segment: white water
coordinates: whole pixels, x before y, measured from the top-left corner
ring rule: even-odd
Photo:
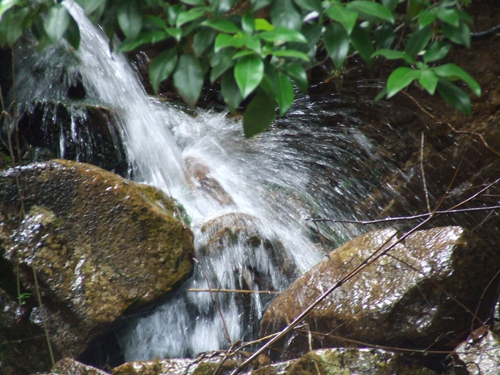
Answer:
[[[82,38],[78,56],[80,64],[71,67],[72,73],[80,75],[89,100],[101,103],[115,110],[135,179],[158,187],[181,202],[191,218],[196,247],[203,253],[218,228],[214,223],[243,228],[244,235],[234,241],[221,239],[224,252],[212,250],[212,255],[202,260],[202,265],[209,276],[211,288],[239,289],[246,288],[283,290],[294,277],[308,269],[322,258],[322,251],[307,237],[310,229],[304,220],[311,215],[309,203],[315,200],[307,191],[313,177],[310,167],[315,151],[300,152],[291,145],[297,136],[308,137],[298,132],[277,129],[248,141],[243,138],[241,123],[222,114],[199,111],[193,116],[177,108],[148,98],[137,76],[124,56],[118,53],[110,54],[108,41],[100,30],[91,24],[77,6],[67,2],[67,7],[78,21]],[[202,351],[218,349],[227,345],[222,318],[216,312],[208,293],[187,293],[186,288],[208,288],[198,266],[192,279],[153,314],[136,320],[120,333],[120,339],[127,361],[159,358],[192,356]],[[269,300],[265,295],[253,294],[247,300],[236,294],[223,294],[217,299],[231,340],[252,339],[259,320]],[[200,182],[190,175],[185,160],[193,158],[207,167],[212,178],[217,181],[232,199],[232,204],[223,205],[202,189]],[[370,144],[360,133],[347,132],[336,139],[355,143],[369,154]],[[310,147],[314,149],[329,148],[330,152],[338,152],[320,136]],[[330,203],[315,203],[314,207],[328,215],[336,208]],[[255,235],[262,239],[260,244],[249,246],[247,239]],[[347,190],[332,187],[331,194],[345,195]],[[33,96],[47,95],[47,88],[44,84]],[[291,116],[302,114],[298,110]]]

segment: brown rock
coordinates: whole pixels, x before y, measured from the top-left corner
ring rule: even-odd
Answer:
[[[314,332],[311,337],[314,348],[370,344],[433,350],[453,349],[454,342],[467,335],[473,322],[473,311],[483,321],[490,315],[494,306],[498,280],[495,276],[500,264],[499,257],[472,233],[460,227],[447,227],[415,232],[355,277],[330,294],[305,320],[310,331]],[[261,335],[266,336],[283,328],[324,292],[340,280],[387,242],[394,242],[396,231],[389,229],[371,232],[356,238],[332,252],[330,258],[322,261],[296,281],[271,304],[261,321]],[[287,351],[301,354],[309,350],[307,329],[302,329],[287,338]]]
[[[211,176],[209,167],[200,160],[193,157],[187,157],[185,160],[188,170],[195,180],[196,184],[200,186],[201,190],[207,194],[223,206],[233,205],[234,203],[231,197],[214,177]]]
[[[19,362],[16,358],[27,358],[19,365],[40,370],[49,365],[46,340],[41,329],[45,320],[56,357],[78,357],[94,338],[105,332],[126,309],[150,302],[171,290],[192,272],[191,254],[193,247],[191,231],[172,215],[172,202],[156,189],[124,180],[118,176],[91,165],[61,160],[31,165],[16,170],[12,169],[0,173],[0,212],[3,217],[0,235],[0,270],[0,284],[11,296],[12,300],[16,299],[16,273],[18,263],[21,292],[28,292],[32,295],[25,300],[25,306],[20,306],[17,322],[0,327],[1,336],[13,342],[24,335],[35,339],[20,342],[7,349],[18,354],[1,363],[0,367]],[[33,271],[35,270],[43,307],[38,306]],[[23,208],[26,213],[22,222],[20,212]],[[22,188],[22,201],[16,181]]]

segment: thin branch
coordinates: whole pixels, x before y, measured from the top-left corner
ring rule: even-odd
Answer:
[[[386,248],[384,247],[389,244],[397,233],[392,236],[373,253],[346,276],[341,279],[322,294],[312,303],[305,309],[289,324],[272,339],[264,345],[245,361],[234,370],[232,371],[230,375],[235,375],[258,356],[265,350],[281,339],[292,330],[308,316],[314,308],[315,308],[327,297],[333,292],[352,279],[366,268],[391,250],[398,244],[404,241],[409,236],[420,228],[433,218],[433,213],[426,219],[415,226]]]
[[[47,326],[40,293],[35,266],[36,265],[32,264],[33,275],[36,289],[36,294],[37,294],[40,311],[40,314],[42,321],[45,333],[51,361],[53,367],[55,365],[55,361],[53,352]]]
[[[423,132],[421,136],[420,157],[420,163],[422,179],[425,196],[426,199],[427,209],[429,213],[432,212],[430,205],[429,194],[426,182],[425,176],[424,163],[423,164],[424,158],[424,134]]]
[[[382,219],[370,220],[346,220],[325,218],[321,219],[317,218],[310,218],[305,220],[311,221],[326,222],[344,223],[353,224],[359,224],[364,225],[382,223],[386,222],[405,221],[415,220],[429,217],[432,215],[442,215],[462,213],[468,212],[483,211],[488,211],[500,209],[500,205],[493,206],[481,207],[477,207],[458,209],[451,209],[443,211],[437,211],[428,213],[412,215],[411,216],[391,217]],[[497,183],[500,179],[497,179],[493,184]],[[457,207],[463,203],[455,206]],[[468,202],[471,199],[467,199]]]
[[[493,153],[498,156],[500,156],[500,152],[491,147],[488,143],[484,138],[482,134],[476,132],[470,131],[463,131],[455,129],[450,123],[441,121],[427,110],[411,95],[405,91],[400,91],[405,95],[425,114],[438,123],[443,123],[449,127],[454,133],[459,134],[464,134],[476,136],[478,137],[486,148]]]

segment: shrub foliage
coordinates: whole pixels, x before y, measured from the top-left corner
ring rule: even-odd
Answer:
[[[463,9],[468,0],[252,0],[77,0],[92,20],[100,23],[111,41],[117,32],[123,37],[119,45],[112,47],[122,51],[130,51],[148,44],[164,43],[167,47],[150,62],[149,75],[153,88],[157,92],[162,81],[171,78],[178,92],[187,104],[195,106],[205,81],[219,82],[223,98],[231,111],[235,111],[244,99],[249,98],[244,114],[243,124],[245,136],[250,137],[265,130],[275,118],[275,114],[284,115],[293,102],[296,88],[305,92],[308,86],[307,69],[314,65],[319,51],[325,51],[338,74],[349,57],[358,54],[370,67],[376,59],[400,60],[401,64],[388,77],[386,86],[376,99],[392,97],[412,83],[433,95],[437,93],[454,107],[468,114],[472,111],[469,93],[463,90],[465,86],[478,97],[481,93],[480,85],[465,71],[453,63],[440,64],[454,44],[470,47],[471,39],[470,26],[472,19]],[[64,38],[73,48],[78,48],[80,37],[78,25],[60,1],[22,0],[0,0],[0,46],[13,45],[25,32],[31,32],[38,42],[39,47],[43,48]]]

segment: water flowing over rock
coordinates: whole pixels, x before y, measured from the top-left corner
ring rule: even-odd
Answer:
[[[369,344],[429,350],[451,350],[461,340],[466,339],[472,326],[476,326],[490,317],[494,307],[498,283],[497,271],[500,265],[499,257],[474,234],[460,227],[445,227],[415,232],[356,276],[329,295],[305,320],[306,326],[287,338],[285,348],[292,356],[309,350],[309,333],[313,348],[345,346]],[[275,299],[266,312],[261,322],[261,335],[265,336],[283,328],[323,293],[371,256],[377,249],[394,243],[397,237],[396,230],[387,229],[367,233],[352,240],[343,246],[331,252],[330,258],[322,261],[301,277]]]
[[[65,356],[78,357],[94,338],[106,331],[115,320],[127,309],[153,301],[168,292],[191,274],[193,244],[191,230],[173,216],[173,202],[155,188],[127,181],[118,176],[91,165],[60,160],[7,170],[0,173],[0,211],[2,218],[0,237],[0,286],[11,297],[1,316],[0,336],[12,344],[1,348],[18,351],[19,355],[7,358],[17,363],[1,362],[1,366],[18,366],[17,375],[29,370],[42,370],[50,360],[42,328],[45,323],[57,359]],[[38,307],[36,282],[38,283],[43,308]],[[20,290],[18,295],[15,274],[19,275]],[[25,306],[14,306],[17,297]],[[15,320],[10,315],[15,308]],[[27,359],[19,363],[21,357]]]

